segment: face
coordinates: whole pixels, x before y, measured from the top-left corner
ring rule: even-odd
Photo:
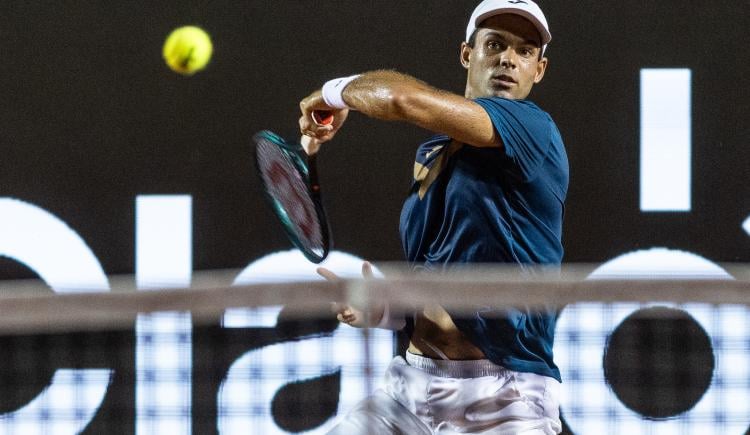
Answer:
[[[488,18],[480,24],[477,30],[474,48],[470,47],[464,42],[461,47],[461,63],[468,71],[465,97],[470,98],[496,96],[511,99],[525,99],[529,94],[533,85],[541,81],[547,66],[547,58],[540,58],[541,46],[541,37],[535,26],[525,18],[514,14],[502,14]]]

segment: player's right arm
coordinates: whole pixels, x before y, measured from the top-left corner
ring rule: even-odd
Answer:
[[[502,143],[487,112],[478,104],[462,96],[435,88],[411,76],[388,70],[381,70],[365,73],[353,80],[343,89],[342,98],[349,107],[370,117],[383,120],[408,122],[434,132],[445,134],[457,141],[480,147],[500,147]],[[300,103],[302,114],[300,125],[302,133],[316,138],[324,142],[331,139],[342,123],[337,121],[331,126],[316,125],[312,120],[312,112],[316,110],[332,110],[326,103],[320,91],[316,91]]]

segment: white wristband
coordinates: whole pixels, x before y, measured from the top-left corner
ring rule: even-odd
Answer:
[[[330,107],[336,109],[346,109],[350,107],[343,101],[342,93],[345,87],[352,81],[361,76],[358,74],[347,77],[330,80],[323,85],[322,92],[322,96],[326,104]]]

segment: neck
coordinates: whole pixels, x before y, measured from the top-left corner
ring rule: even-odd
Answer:
[[[465,98],[470,99],[476,98],[476,97],[473,92],[468,83],[467,84],[465,90],[465,95],[464,93]]]

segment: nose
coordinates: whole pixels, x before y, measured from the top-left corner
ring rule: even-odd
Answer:
[[[501,55],[501,66],[506,69],[514,69],[516,66],[516,60],[512,48],[508,47]]]

